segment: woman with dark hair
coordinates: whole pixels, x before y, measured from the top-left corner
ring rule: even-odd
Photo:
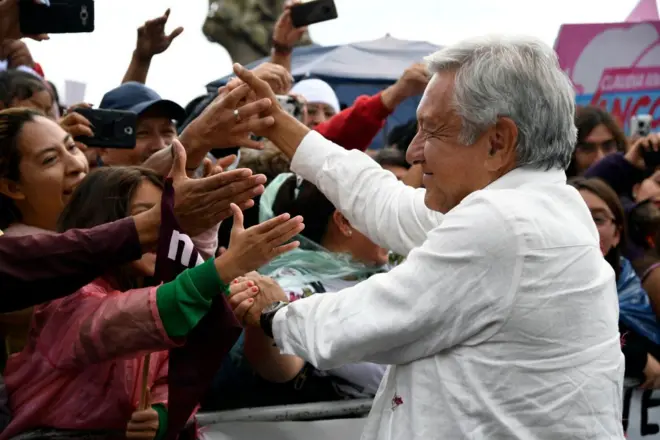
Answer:
[[[620,314],[619,325],[623,343],[623,351],[626,358],[626,378],[631,382],[636,381],[635,385],[641,384],[646,388],[660,388],[660,327],[649,298],[631,264],[622,254],[626,233],[626,223],[624,210],[617,195],[604,181],[597,179],[575,178],[568,182],[579,191],[591,213],[599,235],[601,252],[612,267],[616,275]]]
[[[139,260],[113,270],[69,296],[35,307],[28,343],[22,351],[9,358],[5,372],[13,419],[0,438],[57,438],[71,436],[68,430],[85,431],[90,438],[107,438],[111,435],[150,439],[161,437],[167,424],[168,383],[168,349],[178,346],[209,310],[214,297],[225,292],[231,280],[266,263],[272,251],[276,255],[296,247],[296,242],[282,245],[302,230],[301,218],[287,220],[290,216],[280,216],[276,220],[245,230],[240,227],[233,231],[230,247],[222,256],[185,271],[172,282],[153,287],[149,281],[155,271],[155,254],[148,252]],[[94,171],[75,190],[58,223],[58,230],[91,227],[141,213],[160,203],[163,184],[161,178],[149,170],[135,167],[106,167]],[[144,410],[138,408],[143,377],[147,380],[151,407]],[[143,372],[143,355],[152,351],[148,372]],[[273,245],[266,251],[265,242]],[[236,216],[238,207],[231,205]]]
[[[588,106],[578,108],[576,112],[575,123],[578,130],[577,142],[570,165],[566,172],[568,177],[580,176],[591,166],[607,155],[618,152],[625,152],[627,148],[627,141],[625,135],[612,116],[606,111],[597,107]]]

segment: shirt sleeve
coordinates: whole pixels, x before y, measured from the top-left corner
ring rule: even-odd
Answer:
[[[440,224],[443,215],[427,208],[424,202],[425,190],[412,188],[398,181],[393,174],[385,170],[367,155],[358,151],[347,151],[313,131],[307,134],[300,145],[292,160],[291,169],[305,179],[313,183],[354,226],[376,243],[401,255],[407,255],[411,249],[422,244],[428,232]]]
[[[373,276],[366,281],[332,295],[316,295],[294,302],[276,313],[273,323],[275,341],[284,354],[294,354],[307,360],[320,369],[325,370],[345,364],[366,361],[383,364],[403,364],[434,355],[441,351],[466,342],[477,344],[494,335],[506,321],[519,283],[522,264],[517,237],[494,205],[474,193],[447,216],[441,226],[433,230],[424,244],[411,252],[406,262],[387,273]]]
[[[162,285],[158,288],[156,300],[159,312],[165,329],[169,337],[174,338],[185,337],[210,310],[213,298],[219,294],[225,293],[227,288],[221,280],[215,267],[214,259],[209,259],[205,263],[185,271],[178,275],[176,279],[171,282]]]
[[[384,125],[386,119],[392,112],[384,106],[381,97],[381,93],[371,96],[359,96],[352,106],[345,109],[328,120],[318,125],[315,130],[326,138],[348,150],[354,149],[364,151],[369,147],[375,137]]]
[[[53,235],[41,234],[19,237],[0,236],[0,285],[4,294],[0,303],[0,312],[11,312],[56,299],[74,292],[101,275],[109,268],[141,258],[142,253],[139,237],[132,218],[128,218],[85,230],[70,230],[65,233]],[[21,291],[20,295],[8,294]]]

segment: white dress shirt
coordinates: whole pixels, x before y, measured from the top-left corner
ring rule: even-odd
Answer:
[[[408,188],[361,152],[342,149],[312,131],[304,139],[292,161],[292,170],[314,183],[353,224],[374,241],[408,257],[399,267],[331,295],[314,295],[291,304],[277,313],[272,326],[275,339],[283,353],[301,356],[322,370],[362,361],[391,364],[381,384],[362,438],[389,440],[434,439],[608,440],[624,438],[622,427],[622,389],[624,366],[618,331],[618,303],[614,272],[600,252],[598,234],[589,212],[578,191],[567,185],[564,171],[517,169],[469,196],[444,216],[425,207],[423,189]]]

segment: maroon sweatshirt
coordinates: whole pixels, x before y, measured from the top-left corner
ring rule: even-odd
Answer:
[[[54,235],[43,234],[29,236],[13,237],[0,236],[0,313],[4,313],[19,310],[71,294],[98,277],[112,267],[139,259],[142,253],[138,235],[133,219],[131,217],[85,230],[76,229]]]

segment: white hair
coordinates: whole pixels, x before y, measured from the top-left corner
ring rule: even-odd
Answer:
[[[468,39],[440,50],[426,58],[431,73],[455,71],[454,98],[455,109],[463,121],[459,141],[468,145],[473,144],[479,136],[500,117],[508,117],[514,121],[519,131],[516,148],[517,165],[548,169],[555,168],[566,169],[570,163],[577,137],[577,130],[574,122],[575,112],[575,94],[570,80],[560,68],[557,57],[553,49],[538,39],[527,37],[488,36]]]

